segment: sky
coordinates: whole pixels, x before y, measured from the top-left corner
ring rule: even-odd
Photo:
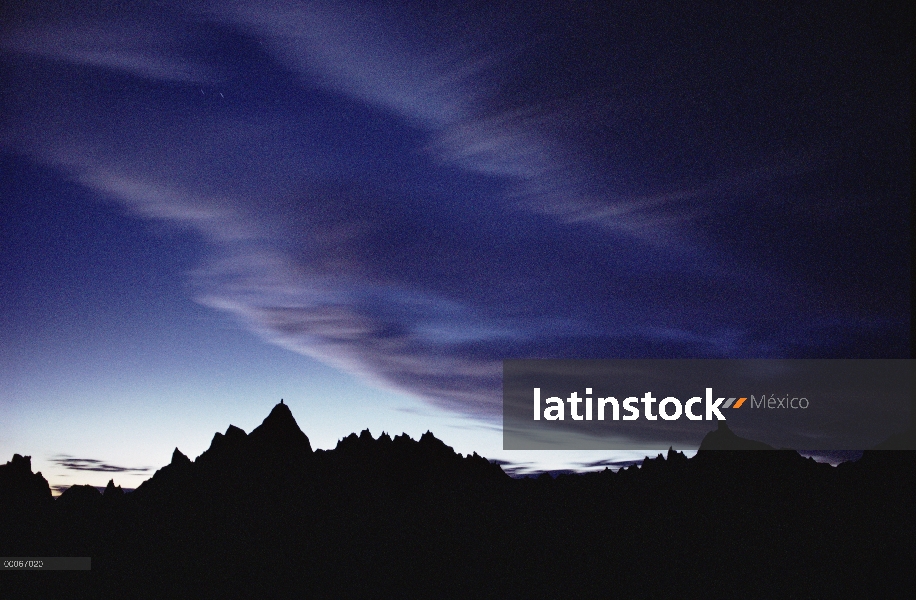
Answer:
[[[769,3],[597,2],[326,2],[238,1],[70,2],[27,0],[2,7],[0,28],[0,458],[25,453],[56,489],[79,483],[135,487],[168,461],[175,446],[194,459],[231,423],[250,432],[283,397],[315,448],[330,448],[354,430],[418,436],[428,430],[462,453],[478,452],[516,471],[598,468],[640,458],[644,453],[503,451],[501,431],[501,360],[525,358],[910,358],[910,17],[904,3],[773,6]]]

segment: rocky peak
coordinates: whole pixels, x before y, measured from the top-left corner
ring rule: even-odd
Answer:
[[[688,460],[684,453],[673,450],[673,447],[669,447],[667,454],[667,462],[671,465],[684,465],[688,464]]]
[[[26,474],[31,475],[32,472],[31,467],[31,456],[23,456],[15,453],[11,461],[7,462],[6,466],[9,472],[18,475]]]
[[[773,446],[757,441],[743,438],[731,431],[726,422],[719,420],[717,429],[707,434],[703,439],[699,448],[700,452],[708,450],[774,450]]]
[[[123,496],[124,492],[121,486],[115,486],[112,479],[110,479],[103,493],[103,497],[108,498],[119,496]]]
[[[0,506],[6,502],[41,502],[50,500],[52,496],[49,485],[40,472],[32,474],[31,457],[14,454],[13,458],[4,465],[0,465]]]
[[[285,446],[294,446],[311,454],[312,450],[309,440],[299,427],[288,406],[282,402],[275,405],[269,414],[259,426],[253,430],[248,437],[258,445],[279,443]]]
[[[175,465],[186,465],[191,463],[190,459],[185,455],[176,447],[173,452],[172,458],[170,464]]]

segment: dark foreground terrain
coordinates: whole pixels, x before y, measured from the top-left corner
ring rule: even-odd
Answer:
[[[171,462],[130,495],[111,485],[103,494],[88,486],[75,486],[53,501],[45,478],[31,472],[30,460],[17,455],[0,470],[0,556],[91,556],[92,571],[0,572],[0,597],[262,598],[437,597],[559,598],[580,597],[768,597],[871,598],[907,596],[916,586],[916,452],[867,450],[859,461],[832,467],[784,450],[734,451],[713,449],[739,440],[725,428],[710,434],[694,459],[673,451],[622,471],[514,480],[479,455],[463,457],[427,432],[418,442],[404,436],[349,435],[333,451],[313,451],[286,405],[279,404],[251,435],[235,427],[215,436],[210,448],[193,462],[176,449]]]

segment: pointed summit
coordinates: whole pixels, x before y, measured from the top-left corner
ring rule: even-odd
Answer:
[[[765,443],[740,437],[732,431],[724,420],[719,420],[717,429],[708,433],[703,439],[698,451],[713,450],[774,450],[773,447]]]
[[[123,496],[124,494],[123,490],[121,486],[115,486],[112,479],[110,479],[103,493],[103,497],[112,498],[112,497]]]
[[[252,431],[252,435],[261,430],[266,428],[271,429],[277,428],[288,429],[301,433],[301,431],[288,405],[282,402],[275,405],[260,426],[259,426]]]
[[[182,465],[191,463],[190,459],[185,455],[176,447],[173,452],[172,456],[171,465],[180,464]]]
[[[301,449],[308,453],[313,452],[307,436],[300,429],[288,406],[281,400],[279,404],[275,405],[263,422],[249,434],[249,438],[257,444],[270,444],[279,443],[283,445]]]

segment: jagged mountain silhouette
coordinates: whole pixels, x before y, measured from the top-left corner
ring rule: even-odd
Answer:
[[[280,403],[250,435],[231,425],[193,462],[176,448],[170,461],[132,493],[122,493],[111,481],[104,493],[88,486],[74,486],[53,501],[45,478],[32,472],[29,458],[17,455],[0,469],[0,554],[7,556],[92,556],[91,573],[3,574],[4,596],[257,598],[376,597],[724,597],[765,595],[773,597],[883,597],[911,586],[916,520],[910,504],[916,488],[916,457],[913,452],[867,451],[859,461],[831,468],[788,450],[742,452],[722,448],[751,445],[724,427],[709,434],[693,459],[673,449],[623,470],[514,480],[480,455],[460,455],[428,431],[417,441],[405,435],[373,437],[367,430],[341,439],[334,450],[313,450],[287,405]]]

